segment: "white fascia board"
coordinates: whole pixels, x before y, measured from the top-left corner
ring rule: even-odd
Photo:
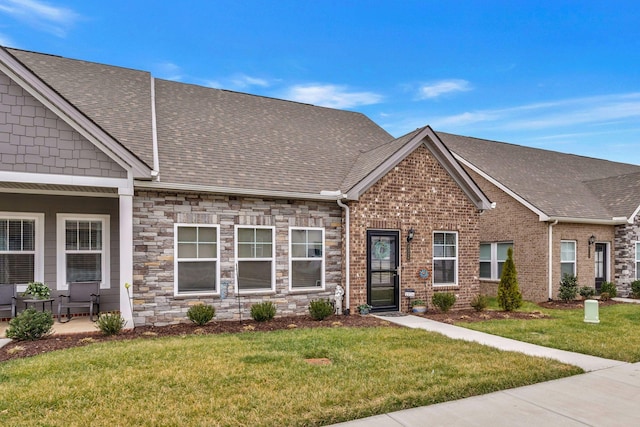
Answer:
[[[635,210],[631,216],[627,219],[627,223],[630,224],[634,224],[635,221],[637,217],[640,213],[640,204]]]
[[[556,221],[559,223],[571,223],[580,224],[603,225],[620,225],[628,223],[627,218],[597,219],[582,218],[572,217],[549,217],[547,221]]]
[[[549,221],[549,216],[513,191],[509,188],[492,177],[456,153],[452,153],[455,158],[460,162],[503,191],[534,213],[539,216],[539,221],[544,222]]]
[[[0,47],[0,70],[68,124],[127,171],[132,171],[136,177],[150,177],[151,169],[141,161],[71,104],[25,67],[4,49]]]
[[[174,183],[141,180],[134,181],[134,188],[162,191],[168,191],[189,192],[234,195],[252,197],[286,199],[296,199],[326,201],[334,201],[340,198],[340,196],[322,194],[266,190],[242,188],[225,187],[201,185]]]
[[[110,178],[86,176],[47,174],[30,173],[16,172],[0,171],[0,182],[8,182],[33,184],[79,186],[117,188],[131,188],[130,180],[123,178]]]

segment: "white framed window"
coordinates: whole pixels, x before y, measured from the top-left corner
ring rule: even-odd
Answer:
[[[576,276],[576,241],[569,241],[561,240],[561,249],[560,253],[561,259],[561,277],[564,277],[565,274],[572,275]]]
[[[57,289],[66,291],[69,282],[100,281],[102,289],[110,288],[110,258],[109,239],[110,233],[109,229],[110,219],[109,215],[78,214],[57,214]]]
[[[0,212],[0,284],[17,284],[19,292],[24,292],[28,283],[35,281],[44,282],[44,214],[36,213],[26,213]]]
[[[433,281],[434,285],[457,285],[458,267],[457,240],[457,232],[445,232],[441,231],[433,233]]]
[[[493,243],[480,243],[480,279],[499,280],[502,273],[502,269],[507,258],[507,253],[508,249],[513,247],[513,242],[497,242]]]
[[[289,241],[290,245],[289,250],[290,255],[289,260],[289,274],[290,290],[324,289],[325,260],[324,255],[324,228],[313,228],[291,227],[289,230]]]
[[[174,295],[219,294],[219,289],[220,260],[219,250],[219,225],[185,224],[174,224]]]
[[[640,281],[640,242],[637,242],[635,246],[635,256],[636,274],[636,279]]]
[[[254,292],[275,291],[275,228],[270,226],[243,226],[235,225],[236,285],[236,292]]]

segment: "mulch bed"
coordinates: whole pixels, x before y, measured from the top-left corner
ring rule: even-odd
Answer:
[[[0,362],[13,359],[28,357],[52,351],[86,345],[91,343],[115,341],[142,338],[153,338],[178,335],[234,333],[257,331],[269,331],[300,328],[335,327],[358,327],[395,326],[388,322],[369,316],[352,315],[348,316],[332,316],[322,321],[316,321],[306,316],[280,317],[267,322],[256,322],[252,320],[236,321],[213,321],[204,326],[198,326],[192,323],[185,323],[161,327],[137,327],[131,331],[126,331],[116,336],[103,336],[100,331],[62,335],[52,335],[40,340],[34,341],[11,342],[0,349]],[[534,312],[530,313],[518,312],[486,311],[478,312],[470,309],[453,311],[446,313],[431,310],[419,316],[446,323],[462,322],[474,322],[497,319],[536,319],[549,317],[541,312]],[[559,301],[552,301],[538,304],[542,307],[557,309],[574,309],[583,307],[583,303],[579,301],[566,303]],[[617,304],[617,301],[600,301],[600,306]]]

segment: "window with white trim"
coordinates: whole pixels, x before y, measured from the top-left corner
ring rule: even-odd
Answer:
[[[290,252],[290,266],[289,264],[290,289],[324,289],[324,228],[302,228],[292,227],[289,232]]]
[[[513,242],[497,242],[493,243],[480,243],[480,279],[499,280],[501,276],[503,266],[507,258],[507,253],[508,249],[513,247]]]
[[[244,291],[270,291],[274,290],[275,280],[275,227],[262,226],[236,226],[236,248],[237,290],[241,293]]]
[[[457,280],[458,259],[457,254],[457,232],[433,232],[433,281],[434,285],[457,285]]]
[[[174,249],[175,270],[174,279],[174,293],[177,295],[211,293],[219,293],[219,271],[219,225],[174,224],[174,234],[176,243]]]
[[[561,259],[561,277],[564,277],[566,275],[576,275],[576,241],[561,241],[561,249],[560,253]]]
[[[640,242],[639,242],[637,243],[636,244],[635,256],[636,274],[636,279],[640,281]]]
[[[57,214],[58,275],[58,289],[66,289],[69,282],[99,281],[102,288],[109,288],[109,215],[89,215]]]
[[[44,233],[43,228],[44,214],[33,214],[0,212],[0,284],[13,284],[24,285],[34,281],[43,281],[43,252],[44,246],[43,239]]]

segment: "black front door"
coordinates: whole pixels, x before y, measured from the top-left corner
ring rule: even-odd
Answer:
[[[398,275],[399,259],[399,231],[392,231],[370,230],[367,233],[367,303],[372,306],[372,311],[399,311],[399,279]]]
[[[604,281],[606,281],[607,273],[607,245],[604,243],[595,243],[595,251],[594,255],[595,261],[595,287],[598,293],[600,292],[601,286]]]

